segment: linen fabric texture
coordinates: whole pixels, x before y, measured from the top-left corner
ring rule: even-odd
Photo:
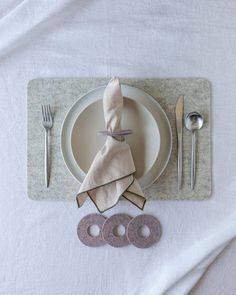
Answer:
[[[138,182],[134,175],[135,171],[136,171],[130,147],[123,135],[117,135],[115,136],[108,136],[104,145],[95,157],[85,178],[81,186],[78,194],[76,198],[79,208],[83,205],[87,197],[90,197],[100,212],[104,212],[117,204],[121,196],[128,200],[139,208],[143,210],[146,200]],[[121,125],[123,105],[123,98],[120,85],[118,78],[112,78],[105,89],[103,99],[103,105],[105,124],[106,129],[109,133],[121,131]]]

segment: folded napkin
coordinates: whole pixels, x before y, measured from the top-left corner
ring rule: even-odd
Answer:
[[[79,207],[81,207],[88,196],[89,196],[100,212],[104,212],[117,204],[121,196],[125,198],[141,209],[143,209],[146,200],[138,182],[134,177],[135,169],[130,147],[126,142],[122,134],[117,134],[117,132],[121,131],[121,120],[123,105],[123,98],[118,78],[112,78],[108,84],[105,90],[103,98],[103,104],[105,123],[106,129],[111,136],[108,136],[104,145],[97,154],[81,186],[78,194],[76,198]]]

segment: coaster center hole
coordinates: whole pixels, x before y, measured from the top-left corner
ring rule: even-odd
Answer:
[[[99,235],[100,229],[98,225],[94,224],[90,226],[89,226],[87,231],[89,235],[93,237],[97,237]]]
[[[122,224],[118,224],[120,225],[115,226],[113,230],[113,234],[118,237],[124,236],[125,234],[125,228]]]
[[[142,226],[138,229],[138,234],[139,236],[144,238],[148,238],[150,234],[150,230],[148,226],[144,225]]]

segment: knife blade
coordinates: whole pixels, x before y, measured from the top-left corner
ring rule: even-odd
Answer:
[[[178,152],[177,171],[177,178],[178,190],[180,190],[182,186],[182,178],[183,154],[183,145],[182,141],[183,135],[183,122],[184,102],[184,96],[182,95],[177,99],[175,113],[176,117],[176,121],[177,139],[177,148]]]

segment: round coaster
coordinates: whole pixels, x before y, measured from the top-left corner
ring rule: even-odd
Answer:
[[[87,246],[91,247],[95,247],[106,244],[107,243],[103,240],[102,233],[102,227],[106,219],[105,217],[99,214],[90,214],[81,219],[81,220],[78,225],[77,229],[77,233],[79,238],[81,242]],[[89,232],[89,227],[93,225],[97,225],[99,228],[99,234],[96,236],[92,236]]]
[[[126,233],[128,224],[132,219],[129,215],[125,214],[115,214],[109,218],[104,222],[102,230],[103,238],[107,243],[113,247],[122,247],[129,244]],[[119,225],[121,225],[125,227],[125,234],[120,236],[114,233],[114,232]]]
[[[130,243],[139,248],[147,248],[158,242],[161,236],[161,225],[158,219],[150,215],[143,214],[143,215],[136,216],[136,217],[132,219],[128,225],[127,232],[127,237]],[[143,226],[147,226],[148,227],[150,232],[149,236],[145,237],[140,234],[140,231]]]

